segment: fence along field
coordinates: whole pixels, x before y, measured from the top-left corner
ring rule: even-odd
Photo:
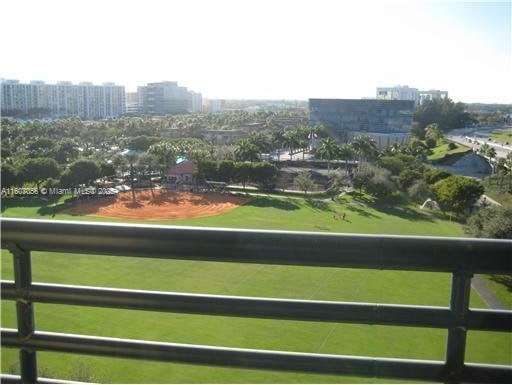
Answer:
[[[154,290],[252,296],[447,306],[449,296],[449,274],[296,267],[177,261],[164,261],[153,259],[123,258],[33,252],[33,281]],[[443,359],[447,333],[441,330],[289,321],[282,321],[156,313],[36,304],[36,328],[42,330],[153,340],[267,349],[305,351],[325,353],[430,359]],[[49,375],[61,378],[82,377],[77,379],[108,382],[369,382],[367,378],[345,378],[287,373],[202,367],[47,353],[40,353],[39,365]],[[339,223],[332,218],[332,212],[314,209],[303,200],[276,200],[257,200],[223,215],[193,220],[209,225],[240,227],[241,222],[255,227],[271,215],[274,219],[273,225],[314,227],[316,223]],[[458,226],[437,226],[429,220],[400,218],[369,207],[356,206],[368,215],[348,210],[350,223],[338,225],[368,229],[372,220],[389,232],[408,225],[419,222],[419,231],[443,231],[445,235],[460,235]],[[511,364],[511,341],[501,333],[471,332],[468,337],[467,361]],[[16,327],[13,302],[2,301],[2,326]],[[17,360],[17,351],[3,348],[2,372],[12,370]],[[12,259],[8,252],[2,252],[2,277],[12,279]],[[478,295],[472,291],[471,307],[486,307]],[[339,205],[331,205],[332,209],[341,209]]]

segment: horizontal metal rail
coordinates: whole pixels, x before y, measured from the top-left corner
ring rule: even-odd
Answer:
[[[72,381],[68,381],[50,378],[40,377],[38,377],[37,382],[39,384],[86,384],[82,382]],[[21,376],[17,375],[2,374],[1,376],[0,374],[0,383],[11,384],[18,383],[22,383],[22,381]]]
[[[373,303],[356,303],[324,301],[282,299],[211,295],[107,288],[67,285],[32,283],[30,290],[18,294],[13,281],[1,281],[2,298],[15,300],[21,297],[26,301],[46,303],[63,304],[127,309],[210,315],[294,320],[307,321],[336,322],[422,327],[445,328],[452,326],[456,323],[448,307],[397,305],[388,305]],[[467,319],[467,328],[473,330],[502,331],[512,331],[512,311],[471,309]]]
[[[36,350],[47,350],[186,363],[264,369],[454,382],[512,382],[512,366],[469,364],[464,360],[467,330],[480,330],[510,332],[512,328],[512,311],[469,309],[471,278],[475,273],[512,274],[512,240],[340,234],[298,232],[153,226],[101,223],[3,219],[2,223],[2,246],[13,252],[15,281],[2,281],[2,298],[16,300],[18,330],[2,329],[2,345],[20,348],[21,382],[38,382]],[[410,270],[452,273],[450,307],[439,307],[242,297],[133,290],[36,283],[32,283],[30,251],[52,251],[56,252],[226,262],[375,269]],[[242,317],[444,328],[448,330],[446,357],[444,362],[266,351],[129,340],[34,331],[33,306],[35,302]]]
[[[15,244],[24,249],[31,250],[159,258],[247,263],[379,269],[410,270],[441,272],[469,271],[476,273],[512,274],[512,240],[376,235],[366,235],[254,230],[200,228],[140,225],[111,223],[49,221],[2,218],[2,245],[7,248],[9,243]]]
[[[443,362],[422,360],[376,358],[366,357],[260,350],[156,342],[45,332],[36,332],[29,341],[19,340],[16,329],[2,329],[2,343],[7,347],[30,348],[39,350],[58,351],[125,358],[231,367],[345,375],[355,375],[373,377],[388,377],[400,379],[422,378],[428,381],[442,381],[445,377],[445,367]],[[490,378],[497,382],[504,382],[510,379],[512,368],[504,366],[470,364],[465,368],[461,378],[461,382],[484,382]]]

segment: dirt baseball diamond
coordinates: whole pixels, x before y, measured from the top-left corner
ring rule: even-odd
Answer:
[[[204,193],[170,192],[162,190],[154,190],[153,194],[149,191],[139,191],[135,192],[136,199],[134,203],[131,192],[124,192],[112,197],[98,197],[76,201],[67,212],[73,215],[87,215],[112,218],[157,220],[170,219],[183,219],[210,216],[227,212],[252,200],[252,198],[216,193]]]

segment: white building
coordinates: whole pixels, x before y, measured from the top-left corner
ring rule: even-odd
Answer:
[[[129,115],[135,115],[135,116],[139,114],[139,108],[138,93],[136,92],[126,92],[126,114]]]
[[[33,81],[28,84],[21,83],[17,80],[1,80],[1,109],[4,116],[29,116],[36,114],[57,118],[75,116],[85,119],[115,118],[125,113],[125,91],[123,86],[118,86],[113,83],[103,83],[103,85],[94,85],[86,81],[75,86],[70,82],[59,82],[55,84],[47,84],[42,81]]]
[[[390,100],[413,100],[417,104],[421,104],[427,100],[431,100],[441,98],[448,98],[448,91],[433,90],[423,91],[411,87],[398,85],[393,87],[378,87],[376,93],[377,99]]]
[[[206,102],[206,110],[209,112],[213,113],[220,112],[223,108],[224,101],[220,99],[208,99]]]
[[[419,103],[421,104],[425,101],[429,100],[445,98],[448,98],[448,93],[447,91],[433,90],[429,90],[427,91],[419,91]]]
[[[399,85],[394,87],[377,87],[377,99],[390,100],[409,100],[418,101],[418,88],[411,88],[406,85],[402,86]]]
[[[197,113],[202,112],[203,108],[202,106],[203,102],[201,93],[197,93],[193,91],[189,91],[188,94],[188,108],[189,112],[193,113]]]

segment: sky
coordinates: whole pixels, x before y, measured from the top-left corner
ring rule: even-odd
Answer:
[[[21,80],[68,81],[116,82],[131,91],[148,82],[170,80],[210,98],[238,99],[374,98],[378,86],[408,85],[415,88],[446,90],[455,102],[512,103],[511,1],[496,2],[398,1],[287,0],[123,0],[7,0],[1,2],[2,21],[0,25],[1,47],[0,78]]]

